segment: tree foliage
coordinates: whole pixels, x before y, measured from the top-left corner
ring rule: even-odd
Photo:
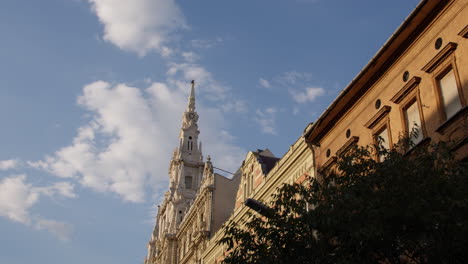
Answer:
[[[337,161],[337,170],[329,172],[319,179],[313,178],[302,184],[283,185],[277,192],[269,205],[273,216],[267,218],[252,211],[241,225],[231,221],[224,226],[224,236],[218,243],[227,245],[228,254],[223,263],[438,263],[465,263],[468,257],[468,170],[466,162],[457,161],[445,143],[413,147],[402,141],[390,150],[372,146],[364,147],[355,147]],[[381,162],[375,161],[376,151],[385,159]],[[404,150],[412,148],[410,152]]]

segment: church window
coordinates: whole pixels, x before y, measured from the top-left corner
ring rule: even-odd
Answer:
[[[187,189],[191,189],[192,187],[192,176],[185,176],[185,186]]]

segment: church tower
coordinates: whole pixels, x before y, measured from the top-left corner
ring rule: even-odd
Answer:
[[[192,80],[190,94],[188,100],[188,104],[182,118],[182,126],[179,135],[179,140],[178,145],[174,151],[169,166],[169,189],[165,194],[164,200],[158,208],[156,223],[148,248],[148,260],[162,254],[161,263],[176,263],[177,245],[175,238],[180,225],[197,194],[202,178],[204,165],[201,144],[198,140],[199,133],[198,124],[198,116],[195,105],[195,84]]]

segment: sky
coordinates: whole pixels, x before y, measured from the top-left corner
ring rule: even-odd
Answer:
[[[168,185],[168,166],[171,155],[178,142],[178,134],[192,79],[196,82],[197,110],[204,157],[210,155],[214,166],[230,171],[236,171],[249,150],[268,148],[280,158],[300,136],[307,124],[314,121],[367,63],[415,7],[418,0],[251,0],[247,1],[129,0],[1,0],[0,8],[0,264],[44,263],[51,264],[62,263],[119,264],[142,263],[146,253],[146,245],[154,225],[155,209]]]

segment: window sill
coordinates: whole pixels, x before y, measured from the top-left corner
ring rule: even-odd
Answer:
[[[460,109],[460,110],[447,120],[442,123],[435,131],[443,135],[444,135],[446,131],[451,125],[464,116],[468,113],[468,106],[464,106],[464,107]]]
[[[411,155],[411,153],[413,153],[415,149],[417,149],[430,143],[431,139],[430,137],[425,137],[425,138],[421,140],[421,141],[416,144],[405,153],[405,156]]]

